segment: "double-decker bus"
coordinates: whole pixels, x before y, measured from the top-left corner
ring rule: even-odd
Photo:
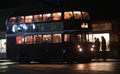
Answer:
[[[21,63],[29,63],[33,61],[40,62],[38,63],[59,62],[63,62],[72,63],[77,62],[90,61],[92,58],[92,54],[91,53],[93,49],[92,45],[90,41],[89,35],[91,32],[92,27],[91,26],[91,22],[89,13],[85,11],[75,10],[67,10],[67,11],[41,12],[37,13],[19,14],[10,16],[7,20],[7,36],[6,34],[7,42],[7,58],[11,60],[20,62]]]

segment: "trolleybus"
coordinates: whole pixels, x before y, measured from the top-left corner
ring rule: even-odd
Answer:
[[[6,34],[7,42],[7,58],[13,61],[17,61],[21,63],[29,63],[33,61],[40,62],[38,63],[59,62],[65,62],[70,63],[87,61],[91,61],[92,57],[91,58],[93,49],[92,45],[90,41],[89,35],[91,32],[92,27],[91,26],[91,22],[89,13],[85,11],[75,10],[66,10],[68,11],[63,11],[45,12],[33,13],[12,15],[8,18],[6,23],[7,29],[7,36]]]

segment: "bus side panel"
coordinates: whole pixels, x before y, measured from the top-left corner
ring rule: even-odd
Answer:
[[[63,44],[61,43],[55,43],[57,44],[53,43],[38,44],[16,44],[16,39],[15,41],[16,37],[14,36],[11,36],[7,37],[7,59],[9,59],[15,61],[19,61],[20,59],[25,60],[23,59],[28,59],[38,61],[43,61],[41,60],[48,61],[60,61],[62,58],[62,52]]]

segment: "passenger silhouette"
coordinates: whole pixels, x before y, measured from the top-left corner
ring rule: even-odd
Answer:
[[[104,37],[102,35],[101,37],[101,41],[102,39],[101,46],[101,47],[103,54],[102,56],[103,60],[106,60],[107,56],[106,47],[106,41]]]
[[[100,44],[99,38],[96,38],[95,36],[95,58],[98,59],[99,58],[99,54]]]

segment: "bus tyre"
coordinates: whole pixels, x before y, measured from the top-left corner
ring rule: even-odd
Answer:
[[[68,55],[66,59],[65,59],[68,64],[73,64],[75,60],[75,58],[74,57],[70,57],[70,54],[69,57]]]
[[[73,64],[75,62],[71,60],[67,60],[67,64]]]
[[[20,60],[19,58],[19,63],[24,64],[29,64],[30,62],[30,60],[25,58],[21,58]]]
[[[19,59],[19,63],[26,64],[30,63],[30,59],[28,59],[28,57],[24,55],[25,56],[21,55]]]

